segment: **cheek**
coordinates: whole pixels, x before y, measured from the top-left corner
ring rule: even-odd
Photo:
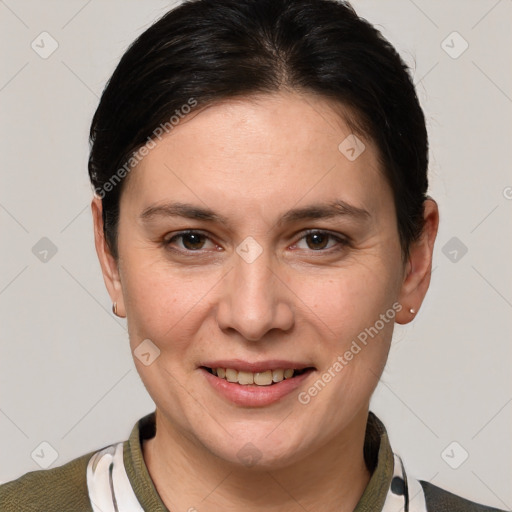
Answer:
[[[321,417],[324,424],[337,425],[358,410],[360,406],[369,400],[377,384],[387,359],[393,330],[396,311],[393,307],[395,300],[393,281],[389,273],[375,272],[375,267],[363,266],[358,268],[354,266],[322,281],[313,279],[300,292],[311,309],[309,316],[317,334],[319,359],[321,363],[317,380],[300,397],[302,403],[311,403],[315,409],[317,417]]]
[[[205,298],[205,291],[211,288],[208,278],[191,275],[186,275],[158,262],[148,262],[133,253],[125,262],[123,278],[123,293],[125,301],[131,343],[136,346],[137,340],[149,338],[158,346],[168,348],[171,341],[174,352],[184,349],[188,344],[196,329],[191,325],[195,315],[200,309],[200,304]]]
[[[307,307],[324,325],[324,329],[333,336],[341,333],[348,332],[352,334],[372,324],[391,307],[397,295],[397,288],[395,280],[389,273],[389,268],[377,265],[365,265],[361,263],[337,270],[326,275],[309,276],[291,284],[297,295]]]

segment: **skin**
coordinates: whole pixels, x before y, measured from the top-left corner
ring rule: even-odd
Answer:
[[[103,238],[100,198],[92,199],[96,247],[107,289],[121,316],[127,316],[131,350],[148,338],[162,351],[149,367],[134,358],[136,367],[157,408],[157,434],[143,445],[144,458],[155,487],[169,510],[197,510],[353,511],[371,477],[363,458],[363,443],[370,399],[387,359],[394,323],[390,322],[306,405],[297,401],[297,391],[266,407],[245,407],[231,403],[215,392],[197,367],[205,360],[237,358],[251,362],[277,358],[308,363],[316,368],[298,391],[307,390],[349,347],[358,334],[378,320],[396,302],[402,306],[394,321],[405,324],[414,318],[409,309],[419,309],[429,285],[434,242],[439,222],[436,202],[425,201],[425,228],[420,239],[411,246],[408,261],[402,259],[392,193],[378,162],[378,151],[371,141],[358,134],[367,149],[352,162],[337,147],[352,132],[332,103],[316,96],[291,91],[225,101],[192,113],[154,147],[130,174],[121,198],[118,246],[119,260],[115,262]],[[346,214],[335,218],[296,220],[290,223],[278,223],[287,210],[340,199],[369,213],[361,218]],[[155,216],[144,222],[140,214],[149,207],[173,201],[206,207],[227,218],[229,224],[178,217]],[[248,264],[235,250],[247,236],[253,237],[262,249],[260,257]],[[261,458],[250,468],[236,454],[249,442],[256,447]],[[175,238],[168,247],[162,242],[187,229],[199,230],[206,238]],[[311,237],[304,230],[323,230],[349,241],[345,246],[330,237]]]

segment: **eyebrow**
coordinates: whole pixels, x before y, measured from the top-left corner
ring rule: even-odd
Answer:
[[[342,200],[338,199],[329,203],[314,204],[306,207],[293,209],[285,213],[278,222],[278,225],[295,222],[301,220],[314,220],[327,219],[339,217],[349,217],[355,220],[365,220],[371,217],[370,213],[366,210],[350,204]]]
[[[360,208],[339,199],[328,203],[313,204],[306,207],[292,209],[285,213],[277,222],[278,226],[303,220],[312,220],[329,219],[339,217],[347,217],[357,220],[362,221],[370,218],[370,214],[367,210]],[[140,218],[146,222],[151,220],[156,217],[182,217],[195,220],[199,220],[222,223],[229,227],[230,223],[227,218],[215,212],[209,208],[205,208],[186,203],[175,202],[149,206],[141,213]]]

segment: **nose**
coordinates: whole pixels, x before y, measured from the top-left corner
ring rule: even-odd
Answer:
[[[266,334],[274,329],[281,331],[287,331],[291,329],[294,323],[293,294],[284,282],[279,274],[278,265],[272,265],[272,259],[268,255],[269,251],[264,251],[256,260],[249,262],[235,254],[233,256],[233,267],[223,280],[220,299],[217,310],[217,321],[220,328],[225,331],[233,330],[238,332],[245,340],[254,341],[261,340]]]

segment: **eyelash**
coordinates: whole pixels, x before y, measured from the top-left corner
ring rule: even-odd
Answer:
[[[317,234],[326,236],[337,242],[337,246],[327,249],[309,250],[313,253],[328,253],[340,251],[350,244],[349,240],[345,237],[332,234],[331,232],[317,229],[313,229],[311,230],[306,230],[299,240],[293,244],[294,246],[308,236]],[[194,234],[202,236],[210,240],[210,238],[203,232],[195,230],[186,230],[173,235],[171,238],[163,240],[163,245],[168,249],[176,251],[186,255],[191,255],[195,253],[200,253],[202,249],[193,250],[172,248],[171,245],[175,240],[182,238],[187,235]]]

